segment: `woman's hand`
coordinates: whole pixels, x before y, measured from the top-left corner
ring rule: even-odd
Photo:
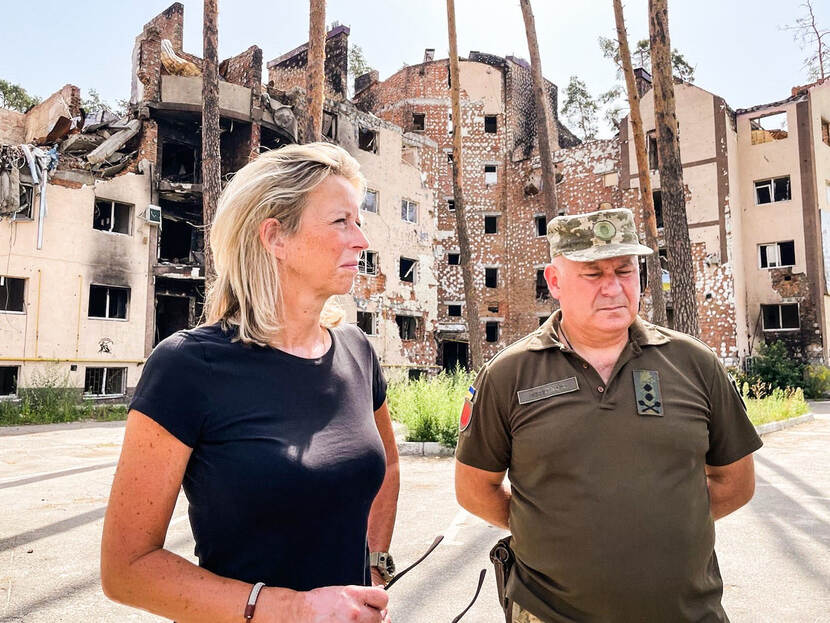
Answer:
[[[388,594],[380,587],[348,586],[334,586],[315,589],[302,594],[303,600],[301,607],[301,621],[309,623],[388,623],[389,619],[386,610],[388,602]]]

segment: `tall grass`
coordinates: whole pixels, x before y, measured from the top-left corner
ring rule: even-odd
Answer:
[[[79,394],[77,389],[68,386],[68,374],[61,373],[57,367],[48,367],[33,372],[28,386],[19,390],[20,400],[0,402],[0,426],[11,426],[68,422],[82,420],[97,420],[106,421],[126,419],[127,409],[125,405],[97,404],[89,402],[79,402]]]
[[[746,404],[749,417],[754,426],[776,421],[790,419],[807,413],[809,408],[805,400],[803,390],[799,388],[789,388],[783,389],[761,382],[751,384],[744,382],[742,386],[742,396]]]
[[[475,377],[475,373],[458,370],[450,374],[443,372],[431,377],[423,377],[417,380],[394,382],[390,383],[387,392],[388,405],[393,419],[406,425],[408,430],[407,441],[438,441],[444,445],[452,448],[456,447],[458,436],[458,421],[466,394]]]

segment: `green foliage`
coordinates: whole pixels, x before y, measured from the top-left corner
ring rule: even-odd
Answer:
[[[119,116],[123,116],[126,112],[129,101],[124,99],[117,99],[114,106],[102,98],[96,89],[90,89],[87,98],[82,99],[81,106],[85,111],[90,112],[97,110],[105,110]]]
[[[438,441],[444,445],[452,448],[456,447],[458,435],[458,421],[466,394],[475,377],[474,373],[457,370],[451,374],[442,373],[432,377],[423,377],[414,381],[390,382],[387,392],[388,405],[393,419],[406,425],[408,429],[407,441]]]
[[[571,76],[566,91],[566,98],[562,106],[562,112],[570,122],[578,128],[582,139],[589,140],[595,138],[597,133],[597,117],[599,106],[588,90],[586,84],[576,76]]]
[[[751,387],[749,383],[742,384],[742,396],[746,405],[750,421],[756,426],[774,421],[785,420],[805,414],[808,410],[808,406],[805,400],[804,393],[801,388],[791,388],[783,389],[774,387],[757,380]]]
[[[14,426],[32,424],[43,424],[87,420],[111,421],[125,419],[127,414],[127,407],[123,405],[97,404],[90,402],[79,404],[77,390],[68,386],[68,373],[61,373],[59,366],[51,366],[39,371],[33,372],[28,387],[19,389],[20,400],[0,402],[0,426]]]
[[[28,94],[24,88],[16,84],[0,79],[0,107],[18,111],[19,112],[25,112],[32,107],[36,105],[41,101],[38,97]]]
[[[761,346],[759,355],[755,358],[751,374],[752,378],[767,384],[773,388],[792,388],[801,387],[803,382],[804,365],[790,357],[783,342],[776,341]]]
[[[830,395],[830,368],[822,365],[806,365],[804,371],[803,387],[805,396],[812,399],[824,397]]]

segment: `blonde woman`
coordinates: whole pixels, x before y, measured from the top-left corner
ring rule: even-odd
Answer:
[[[223,192],[209,238],[218,274],[207,300],[207,323],[162,341],[148,360],[132,402],[104,526],[101,565],[103,590],[110,598],[181,622],[388,622],[386,594],[379,575],[368,569],[368,551],[388,552],[394,523],[399,485],[398,460],[379,362],[363,333],[353,325],[338,325],[342,315],[328,303],[330,297],[350,291],[361,251],[369,245],[360,228],[359,208],[366,185],[355,160],[339,147],[318,143],[268,151],[239,171]],[[163,548],[165,536],[180,487],[186,492],[199,567]]]

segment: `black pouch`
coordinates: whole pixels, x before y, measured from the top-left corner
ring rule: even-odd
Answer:
[[[515,556],[510,546],[510,541],[511,537],[507,536],[499,540],[490,552],[490,559],[494,566],[499,603],[504,612],[506,623],[512,623],[512,601],[506,596],[507,583],[515,560]]]

